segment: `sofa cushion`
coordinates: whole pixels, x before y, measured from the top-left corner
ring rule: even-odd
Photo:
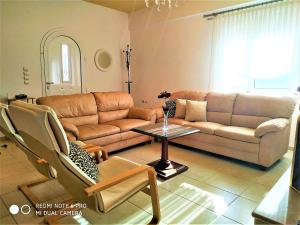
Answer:
[[[116,120],[123,119],[127,118],[128,116],[129,109],[124,109],[122,110],[113,110],[115,111],[100,112],[99,110],[98,115],[99,119],[99,123],[104,123],[110,121]]]
[[[76,138],[71,132],[65,131],[66,136],[69,141],[76,141]]]
[[[206,92],[196,91],[177,91],[172,93],[170,99],[183,99],[190,100],[201,101],[205,101],[206,95],[207,94]]]
[[[42,105],[46,105],[52,108],[55,112],[58,117],[59,118],[63,118],[67,117],[68,118],[86,116],[96,115],[97,113],[97,108],[95,100],[93,94],[89,93],[87,94],[81,94],[63,95],[51,96],[41,97],[37,99],[37,104]]]
[[[233,112],[232,121],[232,126],[243,126],[248,127],[255,128],[262,123],[273,118],[289,118],[293,112],[295,107],[295,100],[289,97],[275,97],[258,95],[244,94],[239,94],[236,99]]]
[[[252,143],[259,143],[260,141],[260,139],[255,136],[255,129],[247,128],[243,127],[227,126],[223,126],[225,127],[220,127],[215,130],[215,135],[236,140]]]
[[[232,115],[232,125],[242,127],[246,127],[250,128],[255,129],[261,124],[272,119],[273,118],[267,117],[256,116],[238,115]]]
[[[231,117],[233,110],[234,104],[237,94],[233,93],[223,93],[211,92],[209,93],[208,93],[206,98],[207,102],[207,121],[211,122],[220,123],[226,125],[231,125]]]
[[[150,109],[139,107],[132,107],[129,109],[128,118],[131,119],[140,119],[148,121],[152,121],[154,123],[156,119],[156,111],[152,109]]]
[[[79,135],[78,136],[79,140],[83,140],[81,141],[92,139],[106,136],[118,133],[120,132],[120,128],[112,125],[96,124],[88,124],[90,125],[85,125],[79,126],[77,127],[79,131]]]
[[[121,132],[123,132],[131,130],[133,128],[147,125],[152,124],[148,121],[147,121],[139,119],[120,119],[122,120],[117,120],[111,121],[104,123],[107,125],[112,125],[117,127],[120,128]]]
[[[115,134],[114,134],[107,136],[97,138],[89,140],[83,141],[87,144],[91,144],[101,146],[105,146],[113,143],[117,143],[121,141],[122,141],[122,139],[121,134],[123,133],[117,133]]]
[[[167,101],[166,102],[166,107],[169,108],[169,112],[168,116],[169,118],[173,118],[175,117],[176,109],[176,101],[175,99],[171,99]]]
[[[207,102],[203,101],[195,101],[187,100],[186,105],[186,111],[185,120],[188,121],[196,121],[200,122],[201,121],[205,122],[206,120],[206,110]]]
[[[187,126],[194,127],[199,129],[201,133],[211,134],[212,135],[214,134],[216,129],[223,127],[225,126],[223,125],[218,123],[208,122],[191,122],[184,124]]]
[[[176,105],[175,118],[179,118],[183,119],[185,118],[186,110],[186,100],[182,99],[176,99]]]
[[[60,121],[61,125],[63,126],[64,130],[69,132],[71,133],[76,137],[78,137],[79,133],[78,129],[74,124],[64,121]]]
[[[128,109],[132,107],[133,107],[133,100],[131,96],[127,93],[123,92],[93,92],[96,102],[98,111],[103,112],[111,111]]]
[[[177,118],[168,118],[168,123],[171,124],[184,125],[188,123],[189,123],[189,122],[183,119]],[[164,120],[165,119],[161,118],[157,121],[159,122],[163,122]]]

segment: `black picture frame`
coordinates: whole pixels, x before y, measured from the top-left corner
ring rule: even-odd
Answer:
[[[300,116],[299,114],[297,122],[296,135],[296,140],[294,153],[292,166],[291,179],[291,187],[300,193]]]

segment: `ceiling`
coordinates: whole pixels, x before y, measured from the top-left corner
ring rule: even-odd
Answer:
[[[128,13],[141,9],[146,8],[145,1],[146,0],[83,0],[85,1],[93,3],[121,11]],[[178,0],[178,3],[179,7],[184,5],[193,10],[191,11],[196,11],[202,8],[206,5],[212,5],[215,7],[206,7],[209,9],[216,9],[215,5],[221,7],[225,7],[243,3],[251,1],[252,0]],[[150,6],[153,5],[155,0],[149,0],[150,4]]]
[[[85,0],[85,1],[97,4],[110,8],[114,9],[128,13],[144,8],[146,8],[144,0]]]

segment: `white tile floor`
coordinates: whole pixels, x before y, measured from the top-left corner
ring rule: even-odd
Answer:
[[[187,148],[179,147],[170,145],[169,150],[171,159],[189,166],[189,170],[167,181],[159,181],[159,194],[161,206],[162,218],[161,224],[253,224],[251,213],[259,202],[290,165],[293,152],[288,152],[277,164],[267,171],[262,171],[253,165]],[[10,146],[6,149],[0,148],[0,224],[44,224],[44,218],[36,216],[33,211],[28,215],[11,215],[7,209],[12,204],[30,204],[23,194],[17,189],[17,185],[36,180],[42,177],[29,162],[21,151],[13,144],[6,140],[0,140],[0,145],[6,143]],[[84,208],[82,216],[61,218],[60,223],[67,224],[146,224],[151,220],[151,208],[150,197],[141,192],[123,204],[107,214],[100,214]],[[152,143],[131,148],[114,154],[139,163],[148,163],[160,157],[160,143]],[[33,188],[34,192],[44,201],[59,202],[69,197],[62,187],[55,181],[51,181]]]

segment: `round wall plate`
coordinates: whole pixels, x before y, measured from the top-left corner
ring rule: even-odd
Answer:
[[[110,53],[104,49],[100,49],[96,51],[94,58],[95,64],[97,68],[101,71],[105,72],[106,71],[111,67],[112,63],[112,57]]]

